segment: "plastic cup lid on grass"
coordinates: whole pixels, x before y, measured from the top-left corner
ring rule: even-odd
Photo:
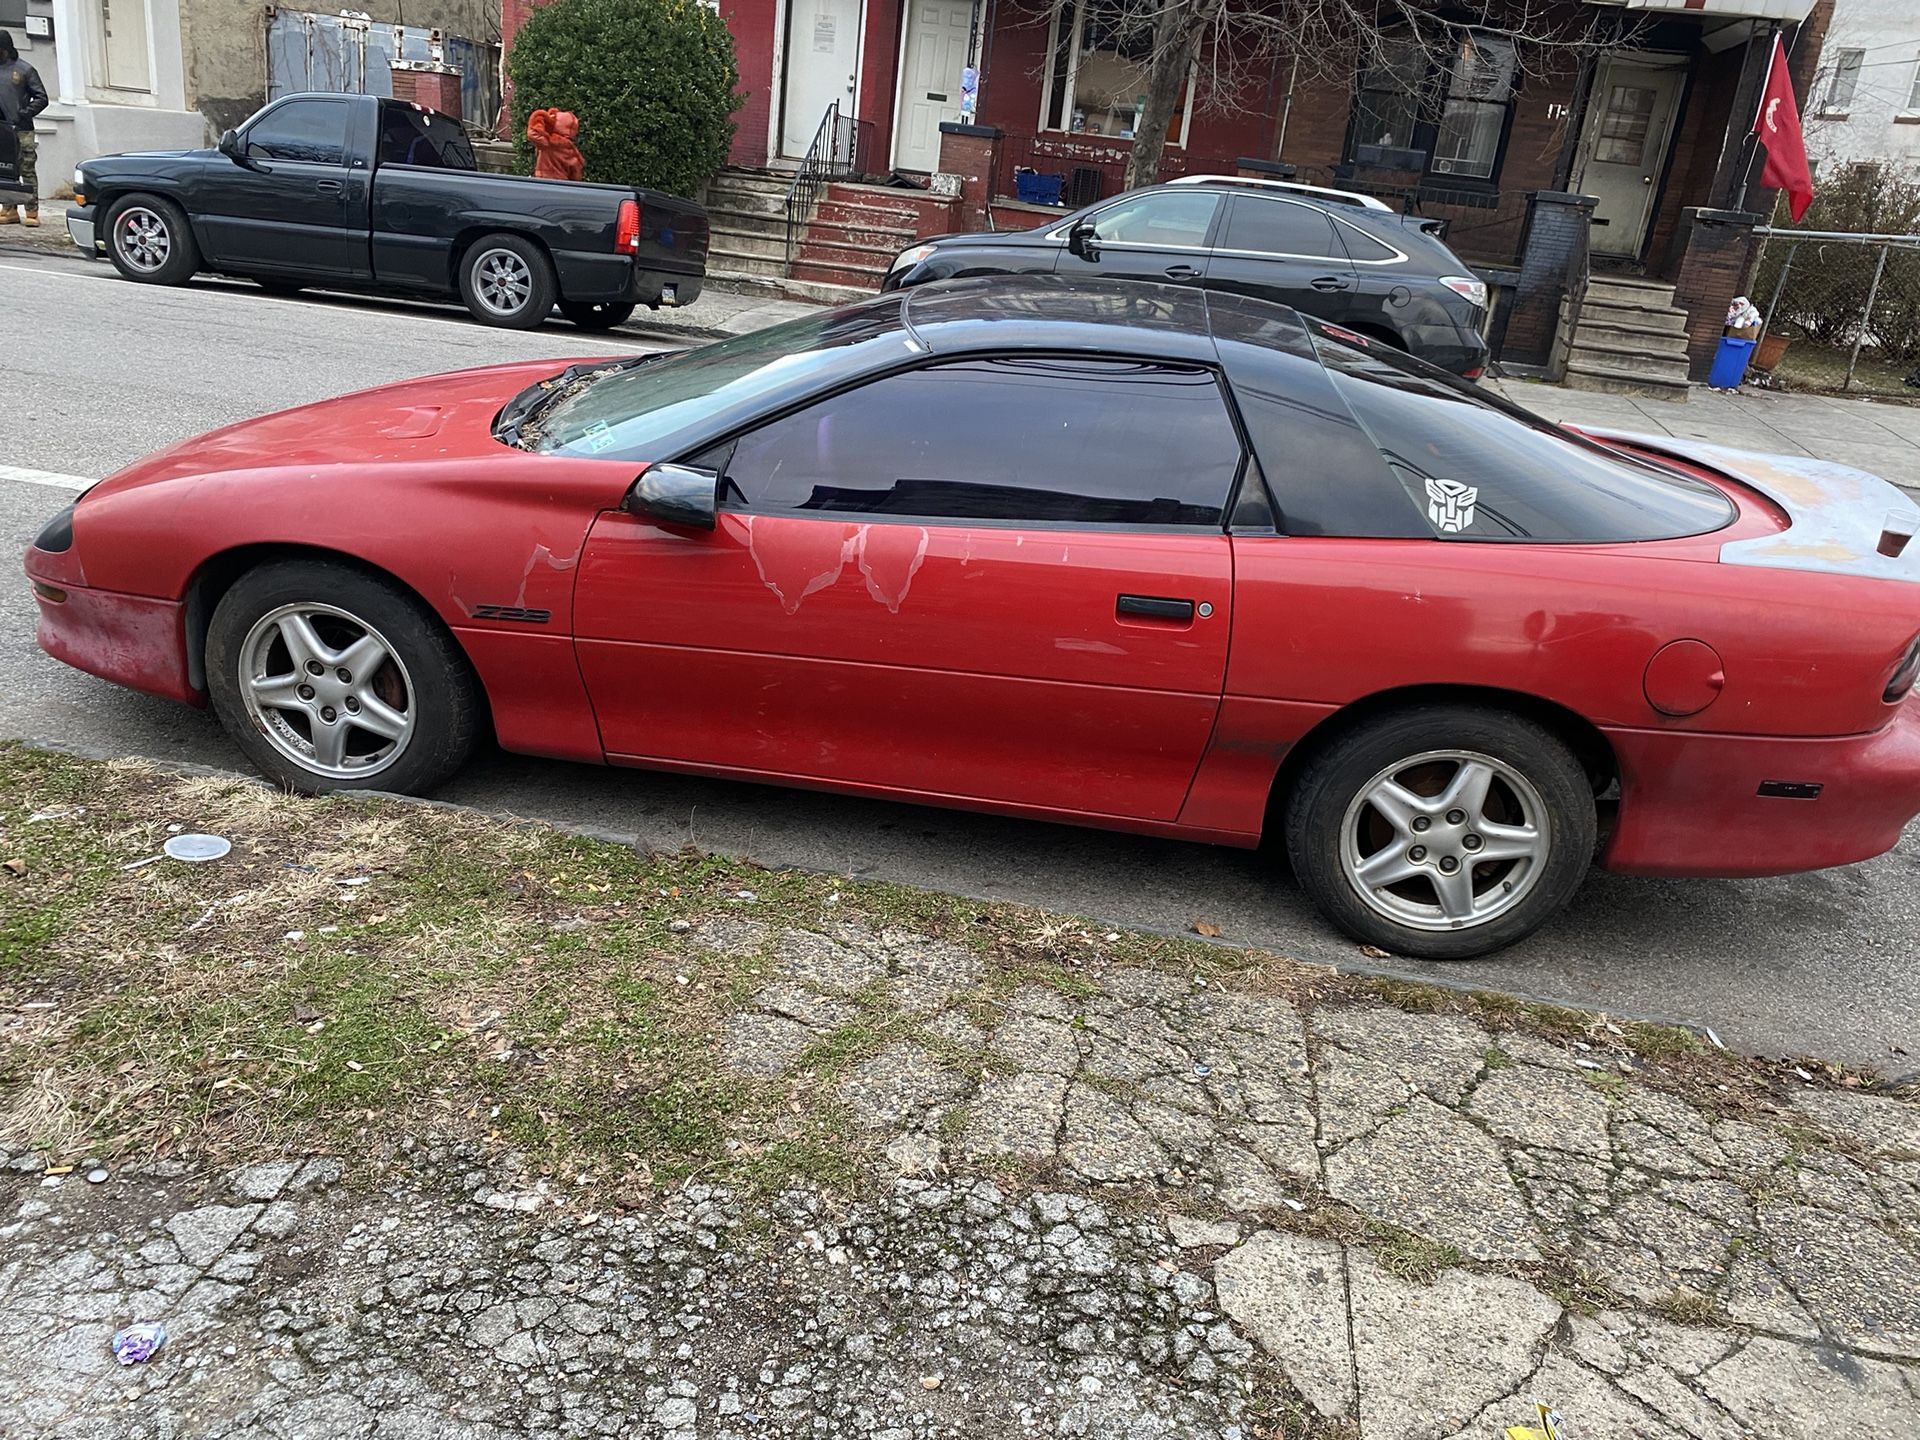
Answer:
[[[195,863],[216,860],[224,857],[231,851],[231,841],[218,835],[192,833],[172,836],[164,843],[163,850],[167,856],[176,860]]]

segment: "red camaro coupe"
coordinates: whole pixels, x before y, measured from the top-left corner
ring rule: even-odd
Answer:
[[[246,422],[175,446],[100,483],[46,528],[26,557],[47,652],[100,677],[214,710],[254,764],[295,789],[431,789],[489,733],[510,751],[788,783],[1246,846],[1281,837],[1301,884],[1354,936],[1407,955],[1464,958],[1518,940],[1566,903],[1591,863],[1646,875],[1755,876],[1844,864],[1887,851],[1920,807],[1920,717],[1907,697],[1920,662],[1920,514],[1887,482],[1833,465],[1556,428],[1423,364],[1277,306],[1182,288],[1019,279],[957,281],[895,294],[691,352],[575,365],[519,364],[414,381]]]

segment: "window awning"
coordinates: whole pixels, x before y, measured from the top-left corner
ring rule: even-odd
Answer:
[[[1763,19],[1792,23],[1804,22],[1816,0],[1589,0],[1589,3],[1611,5],[1638,11],[1689,13],[1720,18],[1740,18]]]

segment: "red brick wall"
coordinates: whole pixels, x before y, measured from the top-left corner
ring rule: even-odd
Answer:
[[[723,0],[722,11],[735,42],[740,92],[744,94],[744,103],[734,116],[736,130],[729,159],[732,164],[754,166],[763,165],[768,157],[768,137],[775,91],[773,68],[777,17],[776,0]]]
[[[871,124],[867,168],[880,174],[890,170],[892,161],[892,133],[897,90],[902,14],[906,0],[868,0],[857,114]]]
[[[455,69],[423,70],[395,65],[391,71],[392,94],[394,99],[415,103],[457,118],[462,115],[461,74]]]

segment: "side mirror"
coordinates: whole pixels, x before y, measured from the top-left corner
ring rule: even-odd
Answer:
[[[1092,260],[1097,258],[1098,250],[1097,230],[1092,220],[1084,220],[1074,224],[1068,233],[1068,248],[1071,253],[1083,259]]]
[[[671,526],[712,531],[717,525],[719,478],[716,472],[689,466],[658,464],[651,466],[639,476],[623,500],[622,509],[628,513]]]
[[[243,143],[236,130],[228,129],[220,137],[217,148],[221,153],[240,166],[252,170],[260,168],[258,164],[247,154]]]

